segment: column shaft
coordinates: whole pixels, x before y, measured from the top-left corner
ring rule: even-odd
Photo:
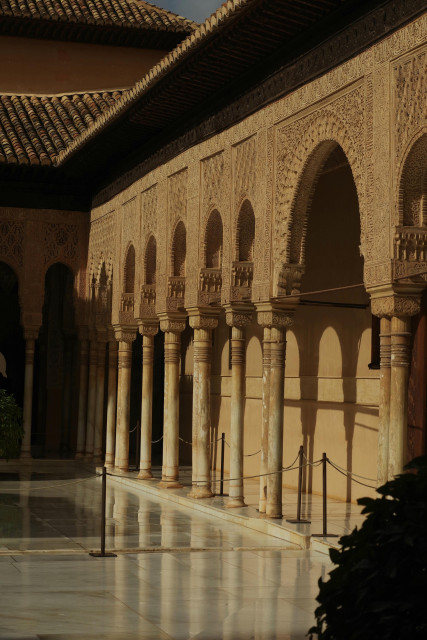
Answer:
[[[151,462],[152,436],[152,416],[153,382],[154,344],[154,336],[143,335],[142,356],[143,369],[142,370],[142,390],[141,413],[141,432],[140,461],[138,478],[143,479],[152,479]]]
[[[76,455],[76,459],[83,459],[84,455],[85,447],[86,425],[87,413],[88,383],[88,340],[84,339],[80,339],[80,368],[79,391],[79,401],[78,424],[77,438]]]
[[[230,478],[232,478],[229,483],[229,500],[227,504],[228,508],[245,506],[243,491],[243,455],[244,421],[245,379],[245,331],[243,327],[232,326],[231,351],[232,374],[231,405],[230,442]]]
[[[271,363],[268,444],[268,468],[267,487],[266,516],[272,518],[282,518],[282,476],[281,471],[283,464],[283,420],[284,384],[285,338],[285,329],[272,326],[271,333]]]
[[[389,478],[401,473],[406,462],[407,448],[407,402],[410,356],[411,317],[393,316],[391,322],[391,370],[390,393],[390,424],[388,457],[389,461]]]
[[[390,319],[386,317],[382,317],[380,321],[380,386],[379,409],[378,451],[378,465],[377,474],[379,487],[388,480],[389,437],[390,407],[390,392],[391,370],[390,358],[391,354],[391,339],[390,335],[391,327],[391,323]]]
[[[212,345],[211,329],[195,329],[194,352],[194,357],[195,367],[197,368],[198,386],[196,398],[193,397],[193,403],[196,402],[196,410],[197,418],[197,430],[196,439],[197,445],[195,453],[197,475],[196,478],[196,486],[191,494],[197,498],[203,498],[212,497],[211,482],[210,476],[211,446],[210,442],[211,436],[210,393],[211,357]]]
[[[25,344],[25,367],[24,390],[23,424],[24,431],[24,435],[22,440],[20,458],[23,459],[31,459],[31,440],[32,418],[33,383],[34,371],[35,332],[34,334],[25,334],[26,343]]]
[[[116,472],[124,472],[128,471],[129,465],[129,431],[130,409],[130,391],[131,375],[132,353],[132,343],[120,340],[118,352],[118,386],[117,409],[116,432],[115,461],[115,466]]]
[[[114,466],[115,441],[116,423],[117,395],[117,373],[118,351],[118,345],[117,340],[113,339],[109,341],[108,364],[108,387],[107,410],[106,443],[105,466],[111,470]]]
[[[88,392],[87,420],[86,427],[85,462],[89,462],[92,461],[94,449],[94,438],[96,409],[96,390],[97,368],[97,343],[95,339],[91,339],[90,345],[89,356]]]
[[[199,363],[195,356],[196,338],[196,333],[199,329],[194,329],[194,348],[193,371],[193,393],[192,416],[192,484],[193,490],[191,494],[193,496],[197,485],[198,473],[198,444],[199,422]]]
[[[267,485],[267,476],[262,474],[268,473],[268,442],[269,420],[270,390],[270,374],[271,364],[270,347],[271,331],[270,327],[264,327],[263,344],[263,376],[262,399],[262,416],[261,437],[260,482],[259,513],[265,513],[266,509]]]
[[[162,475],[162,480],[159,486],[166,488],[177,488],[182,486],[179,482],[179,373],[180,351],[180,332],[166,331],[165,336],[165,363],[164,418],[163,456]]]
[[[105,373],[106,349],[106,341],[98,341],[97,358],[97,372],[96,395],[95,435],[94,440],[94,462],[100,464],[102,461],[102,445],[104,425],[104,395]]]

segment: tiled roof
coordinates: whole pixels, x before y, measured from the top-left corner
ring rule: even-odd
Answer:
[[[103,113],[121,97],[122,91],[53,96],[0,95],[0,164],[41,165],[53,165],[60,152],[65,150],[68,145],[91,126]]]
[[[127,27],[140,27],[154,29],[188,30],[189,25],[196,26],[191,21],[168,11],[155,6],[144,0],[0,0],[0,16],[60,22],[67,22],[83,24],[97,24],[101,26],[108,26],[115,25]]]

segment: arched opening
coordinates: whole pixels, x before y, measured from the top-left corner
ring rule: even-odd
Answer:
[[[172,261],[172,275],[176,277],[185,277],[186,253],[186,229],[183,222],[179,221],[175,229],[172,246],[171,263]]]
[[[223,228],[222,220],[218,211],[214,210],[210,215],[206,226],[204,246],[205,246],[205,267],[209,269],[221,269],[222,265]]]
[[[427,134],[423,134],[413,145],[407,157],[403,168],[399,192],[399,227],[397,232],[398,244],[396,248],[396,258],[411,261],[424,263],[427,259],[427,253],[425,249],[427,242]],[[426,454],[427,391],[427,290],[425,290],[421,299],[421,309],[419,314],[412,318],[412,332],[413,340],[408,391],[408,419],[407,452],[408,460]]]
[[[310,460],[317,460],[325,450],[329,458],[345,469],[371,477],[376,475],[377,426],[378,408],[375,404],[375,395],[377,372],[368,368],[371,358],[371,316],[368,296],[363,285],[363,259],[360,254],[360,217],[357,191],[350,165],[341,147],[331,141],[325,141],[314,150],[307,162],[293,207],[288,248],[289,262],[306,263],[301,285],[301,299],[296,311],[293,331],[296,340],[300,360],[299,371],[299,401],[286,400],[286,423],[295,426],[285,436],[289,446],[297,448],[302,443]],[[335,474],[328,481],[329,493],[351,501],[360,495],[357,486],[348,478]],[[309,490],[321,492],[320,477],[309,467],[305,483]],[[300,430],[294,428],[300,421]]]
[[[18,289],[18,280],[14,271],[7,263],[0,262],[0,362],[0,388],[5,389],[8,393],[13,395],[19,405],[23,406],[24,373],[25,357],[25,346],[22,329],[20,322],[20,309]]]
[[[250,300],[252,291],[254,250],[255,232],[255,215],[251,203],[245,199],[240,209],[236,227],[235,246],[235,260],[232,265],[232,281],[231,298],[236,301],[241,300]]]
[[[403,226],[416,227],[427,226],[427,134],[424,134],[415,142],[406,159],[401,178],[399,196],[399,224]]]
[[[156,254],[157,256],[156,241],[154,236],[150,236],[150,238],[147,244],[145,255],[144,268],[145,266],[145,284],[150,285],[156,285]]]
[[[47,270],[45,278],[45,292],[43,310],[43,321],[36,347],[33,411],[33,455],[37,457],[57,455],[68,457],[74,455],[76,443],[78,411],[78,360],[74,303],[73,299],[74,277],[70,268],[60,263],[55,263]]]
[[[129,294],[133,294],[135,285],[135,250],[133,245],[131,244],[128,249],[125,262],[124,273],[124,293]]]
[[[199,284],[199,303],[208,305],[215,304],[219,304],[221,299],[222,275],[221,271],[222,267],[223,227],[221,216],[217,210],[213,210],[210,215],[206,226],[204,238],[204,249],[203,262],[204,266],[201,270]]]
[[[247,200],[245,200],[242,205],[239,214],[236,233],[236,246],[237,260],[241,262],[253,262],[254,256],[255,223],[255,218],[253,209],[251,203]]]

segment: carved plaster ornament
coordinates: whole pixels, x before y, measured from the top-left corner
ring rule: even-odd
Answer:
[[[390,296],[375,298],[371,298],[371,311],[373,315],[380,317],[405,316],[413,316],[419,313],[420,309],[420,298],[412,296],[390,295]]]
[[[153,337],[158,333],[159,329],[159,321],[154,321],[150,319],[142,319],[138,321],[138,330],[142,336]]]

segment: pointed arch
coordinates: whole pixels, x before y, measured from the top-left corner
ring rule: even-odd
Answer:
[[[210,215],[206,225],[204,241],[204,266],[207,268],[221,269],[222,265],[223,239],[223,225],[221,216],[216,208],[210,213]]]
[[[174,231],[171,252],[171,275],[177,277],[185,277],[186,257],[186,227],[181,219],[177,224]]]
[[[127,250],[124,268],[123,288],[125,293],[133,294],[135,285],[135,250],[133,244],[130,244]]]
[[[154,235],[150,235],[149,239],[146,246],[144,258],[144,283],[147,285],[156,285],[156,271],[157,249],[156,240]]]
[[[421,227],[427,225],[427,132],[423,131],[411,145],[404,161],[399,183],[398,204],[398,225],[403,226]]]
[[[252,205],[248,199],[245,199],[240,208],[236,229],[236,241],[235,248],[236,260],[240,262],[253,262],[254,258],[255,225],[255,217]]]

